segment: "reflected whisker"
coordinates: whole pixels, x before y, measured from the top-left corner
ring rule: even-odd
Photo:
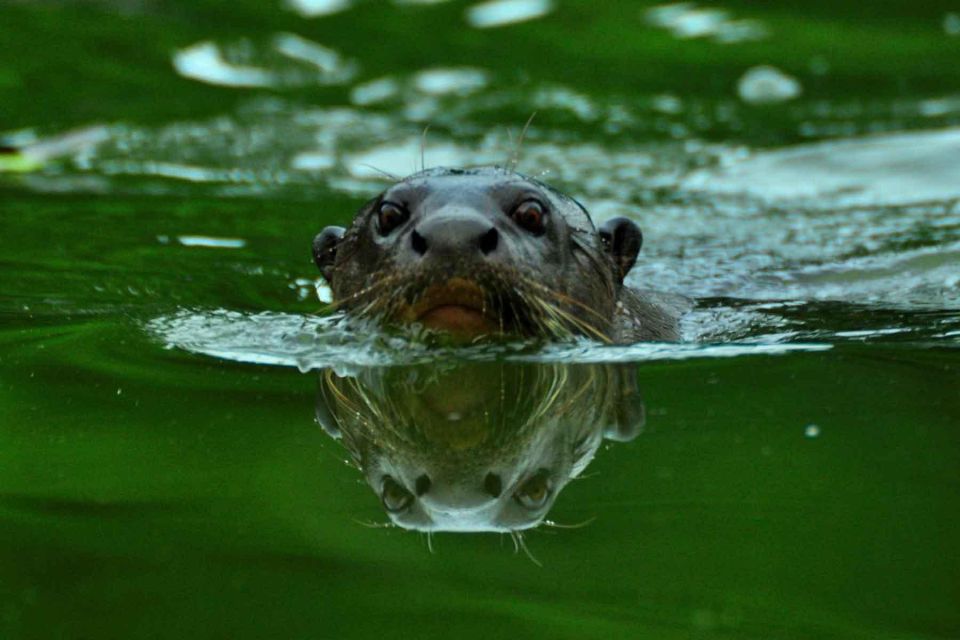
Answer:
[[[531,562],[540,568],[544,565],[535,557],[529,549],[526,543],[522,532],[516,531],[518,532],[514,532],[520,548],[524,551],[525,555],[529,558]]]
[[[356,523],[367,528],[378,529],[394,528],[397,526],[391,522],[386,522],[380,523],[369,521],[363,521],[355,518],[351,519]]]
[[[544,520],[543,524],[548,527],[560,529],[579,529],[588,526],[598,519],[594,516],[580,523],[570,525],[557,523],[549,520]]]

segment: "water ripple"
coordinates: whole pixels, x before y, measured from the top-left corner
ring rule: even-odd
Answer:
[[[271,312],[247,313],[220,309],[209,311],[183,311],[153,319],[147,323],[147,330],[167,347],[238,362],[295,367],[303,371],[331,367],[344,374],[358,367],[409,365],[452,359],[476,361],[502,360],[532,362],[593,363],[635,362],[779,354],[797,351],[821,351],[832,348],[828,343],[781,342],[756,338],[751,342],[719,344],[671,343],[645,343],[616,346],[605,345],[584,339],[572,342],[544,344],[530,341],[481,344],[462,347],[437,347],[415,336],[388,334],[368,325],[349,321],[341,317],[323,317]]]

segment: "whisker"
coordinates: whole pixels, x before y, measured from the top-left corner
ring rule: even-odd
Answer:
[[[541,298],[541,309],[549,306],[551,314],[558,319],[564,319],[589,334],[607,343],[612,342],[605,332],[596,326],[562,309],[557,304],[550,304]],[[597,317],[604,324],[608,323],[608,319],[595,310],[584,303],[574,299],[565,294],[524,276],[520,276],[527,286],[539,290],[552,297],[559,302],[564,302],[578,307]]]
[[[613,342],[608,332],[610,320],[594,308],[562,291],[556,290],[515,269],[485,271],[479,279],[487,292],[483,305],[493,305],[499,308],[496,321],[501,334],[514,327],[525,333],[530,330],[534,335],[549,336],[562,339],[581,334],[608,344]],[[382,317],[393,318],[401,316],[405,308],[416,304],[418,297],[435,281],[409,269],[396,270],[387,264],[377,270],[385,274],[361,289],[334,300],[325,308],[328,312],[348,309],[352,316],[369,318]]]
[[[597,311],[597,310],[582,302],[570,297],[563,293],[550,288],[543,284],[532,281],[528,283],[534,287],[538,288],[562,302],[577,306],[590,313],[605,322],[608,319]]]
[[[352,302],[363,296],[394,283],[403,278],[403,274],[397,273],[393,273],[382,277],[373,283],[364,288],[345,297],[332,301],[328,308],[337,309],[347,303]]]
[[[515,171],[519,163],[523,141],[530,126],[536,115],[536,112],[532,112],[521,131],[511,157],[508,163],[508,169],[511,171]]]
[[[379,174],[392,181],[399,181],[401,178],[398,176],[367,163],[362,163],[358,166],[360,166],[371,169]]]
[[[568,328],[573,327],[579,329],[581,333],[584,333],[606,343],[612,343],[611,338],[602,330],[587,321],[577,317],[559,307],[559,305],[553,304],[537,296],[535,300],[540,310],[547,314],[561,327],[567,329],[566,333],[572,333]],[[553,331],[559,338],[560,332]],[[551,290],[544,287],[544,291],[551,292]]]
[[[428,123],[424,128],[421,136],[420,145],[421,167],[421,171],[425,171],[426,168],[425,163],[425,151],[427,136],[430,126]]]

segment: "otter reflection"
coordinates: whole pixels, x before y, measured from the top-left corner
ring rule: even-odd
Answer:
[[[404,528],[428,531],[515,531],[535,527],[542,521],[564,486],[584,470],[604,438],[626,442],[638,434],[644,422],[644,408],[637,387],[632,365],[581,365],[494,363],[433,363],[419,366],[367,369],[355,376],[342,377],[329,370],[320,373],[316,417],[325,430],[347,448],[394,523]]]

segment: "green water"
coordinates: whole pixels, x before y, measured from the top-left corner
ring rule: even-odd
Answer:
[[[29,2],[0,6],[0,144],[21,150],[0,155],[0,639],[466,637],[960,638],[960,10],[952,2],[728,3],[651,14],[643,2],[556,2],[546,14],[522,23],[479,29],[468,17],[471,5],[360,2],[333,15],[306,17],[278,2]],[[309,258],[310,238],[326,224],[342,223],[386,182],[371,166],[401,175],[425,165],[506,162],[530,113],[519,166],[581,199],[597,218],[632,215],[643,228],[646,242],[631,282],[697,297],[680,344],[612,347],[584,343],[441,352],[315,316],[317,273]],[[517,536],[489,533],[425,533],[387,525],[377,477],[317,423],[325,374],[409,401],[406,422],[423,429],[431,408],[417,394],[439,383],[442,395],[517,420],[539,413],[536,433],[558,440],[568,426],[601,423],[577,473],[560,464],[547,512]],[[755,65],[773,65],[802,87],[753,102],[737,82]],[[506,429],[499,463],[504,479],[540,449]],[[486,430],[433,433],[434,442],[462,448]],[[525,391],[516,406],[493,393],[505,384]],[[630,413],[603,394],[612,388],[630,394]],[[610,432],[610,420],[633,428],[628,437]]]

